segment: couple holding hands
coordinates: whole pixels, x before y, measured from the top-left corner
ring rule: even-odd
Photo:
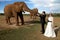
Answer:
[[[56,37],[56,36],[53,26],[54,23],[52,22],[54,21],[53,17],[51,13],[49,14],[47,23],[46,28],[45,30],[44,28],[44,24],[45,26],[46,20],[45,22],[46,14],[44,10],[41,15],[37,15],[41,18],[40,19],[42,30],[41,29],[42,33],[43,35],[44,33],[44,36],[48,37],[52,37],[52,38]]]

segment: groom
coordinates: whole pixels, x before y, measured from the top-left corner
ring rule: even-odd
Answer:
[[[45,21],[46,15],[44,10],[41,15],[39,15],[41,23],[42,31],[42,33],[43,35],[45,31],[44,26],[46,22]]]

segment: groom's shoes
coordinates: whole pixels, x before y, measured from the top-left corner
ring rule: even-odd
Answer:
[[[44,34],[43,32],[42,34]]]
[[[43,34],[45,33],[41,31],[41,34]]]
[[[45,33],[41,31],[41,34],[43,34]]]
[[[41,34],[44,34],[42,31]]]

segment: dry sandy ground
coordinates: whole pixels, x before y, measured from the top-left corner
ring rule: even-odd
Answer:
[[[29,25],[27,24],[32,25],[34,24],[29,24],[31,23],[29,22],[34,20],[29,17],[31,16],[24,16],[24,20],[25,24],[23,25],[21,25],[21,20],[19,19],[20,24],[19,22],[20,26],[16,26],[15,22],[15,18],[11,18],[11,23],[14,25],[10,25],[6,24],[5,17],[5,16],[0,15],[0,30],[7,29],[12,29],[21,27],[25,25]]]
[[[20,24],[19,22],[20,26],[16,26],[15,23],[15,19],[13,18],[11,18],[11,23],[14,25],[10,25],[6,24],[5,17],[5,16],[0,15],[0,30],[3,29],[7,29],[5,28],[10,29],[18,28],[24,26],[23,24],[22,26],[20,21],[19,19]],[[60,27],[60,17],[54,17],[54,26],[56,26]],[[30,21],[34,20],[29,17],[31,16],[24,16],[24,21],[27,26],[30,22]],[[37,17],[37,20],[39,20],[39,17]]]
[[[29,18],[31,17],[27,16],[24,16],[25,25],[16,26],[15,23],[15,19],[13,18],[11,18],[11,23],[12,21],[13,25],[10,25],[6,24],[5,19],[5,17],[4,16],[0,16],[0,30],[7,29],[11,29],[23,27],[26,25],[34,25],[29,22],[33,20]],[[37,40],[41,39],[42,40],[60,40],[60,30],[58,33],[57,37],[52,39],[50,38],[48,38],[41,35],[44,35],[40,33],[40,31],[38,31],[37,35],[36,33],[37,37]],[[54,26],[60,27],[60,17],[54,17]],[[39,20],[39,17],[36,19]],[[21,23],[20,22],[20,24],[21,24]]]

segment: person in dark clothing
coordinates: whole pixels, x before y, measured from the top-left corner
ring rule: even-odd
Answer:
[[[45,31],[44,26],[46,22],[45,20],[46,16],[45,12],[44,10],[40,16],[39,14],[41,25],[42,29],[42,33],[43,35]]]

